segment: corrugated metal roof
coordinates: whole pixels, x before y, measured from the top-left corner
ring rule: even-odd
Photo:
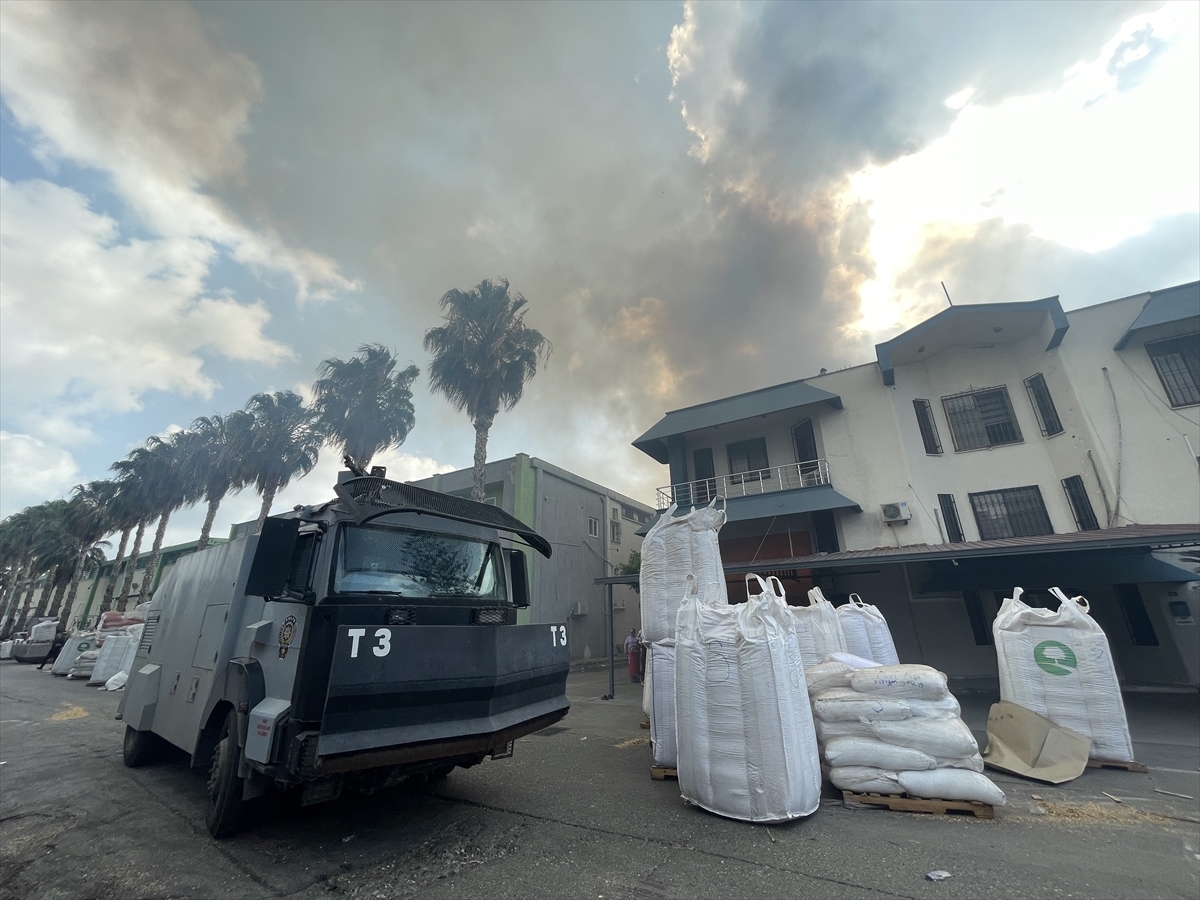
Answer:
[[[1200,317],[1200,281],[1198,281],[1151,292],[1140,313],[1114,347],[1114,350],[1121,350],[1135,333],[1145,328]]]
[[[664,464],[668,462],[666,438],[701,429],[757,417],[780,411],[802,407],[823,402],[839,410],[842,404],[839,396],[800,380],[772,386],[668,412],[660,421],[633,442],[634,446]]]
[[[759,560],[748,564],[728,564],[723,567],[727,574],[740,574],[765,570],[834,568],[868,563],[899,563],[947,559],[959,559],[1107,549],[1119,547],[1155,547],[1200,545],[1200,524],[1170,524],[1166,525],[1135,525],[1092,531],[936,545],[922,544],[814,554],[795,558]],[[597,584],[637,584],[637,576],[620,576],[595,580]]]

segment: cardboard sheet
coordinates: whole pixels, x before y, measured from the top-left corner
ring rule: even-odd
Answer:
[[[1073,780],[1083,773],[1089,757],[1091,739],[1012,702],[1002,701],[991,706],[987,724],[988,746],[982,756],[987,766],[1047,783],[1058,784]]]

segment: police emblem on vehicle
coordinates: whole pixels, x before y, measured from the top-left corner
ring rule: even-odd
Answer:
[[[295,636],[297,622],[297,618],[293,615],[289,615],[284,620],[279,633],[279,658],[285,658],[288,652],[290,646]]]

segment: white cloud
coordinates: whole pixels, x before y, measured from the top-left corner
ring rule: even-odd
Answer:
[[[0,67],[3,98],[19,124],[35,136],[37,154],[47,162],[67,160],[108,173],[116,190],[154,233],[170,238],[201,239],[225,246],[238,261],[260,271],[284,271],[295,281],[298,298],[325,298],[359,286],[340,274],[335,260],[288,244],[268,226],[248,227],[202,188],[241,178],[244,154],[239,141],[252,107],[263,95],[257,69],[249,60],[210,42],[195,11],[186,3],[71,4],[11,1],[0,5],[0,34],[4,47]]]
[[[116,222],[91,210],[81,193],[42,180],[29,180],[13,184],[0,179],[0,244],[5,262],[0,277],[0,370],[6,414],[46,439],[72,443],[86,433],[77,421],[81,416],[138,409],[141,394],[150,388],[206,397],[215,386],[204,370],[200,351],[214,352],[231,359],[275,362],[290,356],[289,349],[262,334],[270,315],[261,303],[241,304],[229,298],[204,297],[204,278],[217,251],[203,239],[179,237],[120,242]],[[42,422],[50,403],[54,412]]]
[[[1092,61],[1073,67],[1059,91],[1011,98],[994,107],[967,105],[964,91],[946,100],[965,104],[949,134],[917,153],[881,167],[870,166],[852,177],[851,195],[871,204],[872,229],[869,250],[876,264],[876,277],[862,288],[863,311],[860,328],[878,333],[905,321],[916,300],[895,283],[931,235],[964,232],[987,220],[1031,227],[1031,236],[1094,254],[1148,230],[1158,219],[1200,209],[1200,54],[1198,4],[1170,4],[1155,13],[1129,20]],[[1123,85],[1124,71],[1144,57],[1151,40],[1164,47],[1138,84]],[[956,302],[971,300],[969,285],[948,285]]]
[[[78,468],[71,454],[27,434],[17,434],[0,431],[0,519],[30,505],[63,495],[77,482]]]

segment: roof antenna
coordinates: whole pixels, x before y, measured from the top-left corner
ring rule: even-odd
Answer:
[[[939,282],[941,285],[946,296],[948,302],[951,307],[953,307],[953,303],[947,290],[944,282]]]

